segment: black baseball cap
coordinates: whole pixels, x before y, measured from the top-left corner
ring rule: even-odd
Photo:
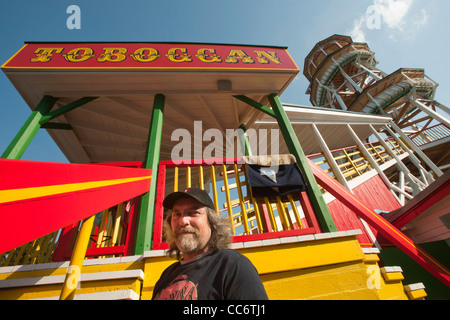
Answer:
[[[163,201],[164,208],[171,210],[176,201],[182,198],[190,197],[194,199],[208,207],[214,210],[214,204],[207,192],[201,189],[195,188],[189,188],[181,192],[175,192],[167,195]]]

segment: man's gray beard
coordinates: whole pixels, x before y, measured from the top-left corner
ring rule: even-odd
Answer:
[[[190,254],[198,252],[202,250],[203,249],[197,234],[190,233],[188,234],[183,234],[178,236],[175,242],[177,246],[180,251],[186,254]]]

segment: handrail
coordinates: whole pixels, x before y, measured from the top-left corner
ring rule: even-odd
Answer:
[[[430,143],[442,140],[446,138],[450,137],[450,129],[446,125],[441,123],[436,125],[417,132],[408,134],[408,137],[419,147],[423,146]],[[425,137],[421,136],[424,135]]]
[[[289,232],[292,236],[304,234],[319,233],[320,229],[316,218],[305,192],[295,197],[290,197],[288,202],[284,202],[279,198],[274,202],[270,202],[267,198],[263,200],[252,198],[246,185],[246,176],[239,166],[244,161],[240,158],[229,158],[225,159],[206,159],[189,160],[182,163],[176,163],[172,161],[161,161],[159,169],[157,205],[155,215],[155,224],[153,238],[153,250],[166,249],[167,245],[163,238],[164,210],[162,206],[162,200],[165,194],[184,188],[202,186],[209,191],[219,214],[223,217],[227,216],[232,223],[231,231],[235,241],[250,241],[278,237],[277,232]],[[187,175],[183,175],[184,168]]]
[[[374,169],[366,157],[361,151],[357,145],[331,150],[330,151],[340,170],[344,178],[348,181],[350,181],[360,176],[365,172],[369,170]],[[381,165],[392,158],[379,141],[374,141],[376,142],[365,143],[364,146],[371,154],[375,161]],[[328,173],[331,173],[335,176],[340,173],[333,172],[331,167],[329,165],[327,160],[322,153],[317,153],[306,156],[307,158],[313,161]],[[400,147],[393,138],[389,138],[384,141],[389,142],[392,150],[397,156],[407,152]],[[324,169],[325,164],[328,168]]]
[[[135,198],[118,204],[117,206],[104,210],[96,215],[94,227],[91,233],[90,243],[86,252],[86,257],[91,258],[100,258],[118,256],[129,256],[133,254],[134,234],[137,218],[137,210],[140,197]],[[53,251],[52,261],[68,261],[72,255],[74,239],[77,237],[80,222],[66,227],[60,231],[57,248]]]

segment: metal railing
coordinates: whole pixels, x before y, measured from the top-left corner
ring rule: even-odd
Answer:
[[[0,266],[6,266],[23,265],[45,263],[52,261],[53,252],[58,242],[60,230],[30,242],[0,255]]]
[[[439,124],[434,126],[418,132],[414,133],[408,135],[413,142],[419,147],[423,146],[427,144],[441,140],[450,137],[450,130],[445,124]]]
[[[153,250],[168,248],[163,236],[164,210],[161,203],[165,194],[191,187],[197,187],[208,191],[214,203],[216,211],[221,217],[228,217],[231,224],[231,233],[235,241],[240,241],[270,238],[272,233],[285,232],[291,232],[295,235],[321,232],[305,192],[298,195],[288,195],[288,201],[283,201],[279,196],[275,200],[253,198],[247,186],[245,167],[240,159],[214,159],[212,160],[191,160],[182,164],[176,164],[171,161],[160,161],[158,187],[159,194],[156,202],[155,225],[153,243]]]
[[[86,258],[104,258],[118,256],[126,256],[132,254],[133,238],[136,214],[136,208],[138,204],[139,198],[135,198],[108,209],[96,214],[94,225],[92,229],[89,244],[86,253]],[[34,264],[69,260],[72,254],[74,244],[78,234],[82,221],[79,222],[32,241],[17,248],[11,250],[0,255],[0,266],[6,266]]]
[[[330,151],[338,166],[340,173],[348,182],[374,169],[364,153],[356,145]],[[364,144],[366,149],[378,165],[381,165],[393,159],[380,142],[373,142]],[[336,175],[339,173],[333,171],[327,160],[322,153],[318,153],[306,156],[331,176],[336,179]],[[388,145],[396,155],[401,155],[406,152],[394,139],[390,138],[385,140]]]

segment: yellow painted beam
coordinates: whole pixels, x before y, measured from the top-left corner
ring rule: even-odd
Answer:
[[[377,292],[366,286],[367,274],[363,263],[346,263],[348,264],[329,265],[320,267],[294,270],[283,272],[266,274],[261,276],[262,281],[270,300],[292,300],[297,299],[320,300],[375,300],[379,299]]]
[[[402,273],[400,272],[390,272],[385,268],[381,268],[381,273],[386,281],[391,281],[389,282],[396,281],[400,281],[404,280],[404,277]]]
[[[160,256],[158,257],[154,257],[144,258],[145,262],[144,273],[145,271],[145,277],[143,283],[141,300],[151,300],[153,293],[154,287],[156,283],[159,279],[163,271],[172,264],[177,261],[166,256]]]
[[[95,218],[95,215],[92,215],[91,217],[84,219],[74,247],[71,260],[66,275],[63,288],[60,295],[60,300],[73,300],[75,293],[79,280],[81,274],[81,270],[90,238],[90,236],[93,226]]]
[[[0,190],[0,203],[7,203],[17,201],[29,200],[46,196],[52,196],[72,192],[83,191],[96,188],[111,186],[144,180],[152,178],[150,176],[143,177],[98,181],[94,181],[77,183],[73,183],[57,185],[25,188],[5,190]]]
[[[18,271],[10,273],[4,273],[0,274],[0,280],[26,279],[27,278],[39,279],[43,277],[53,277],[60,278],[62,281],[52,284],[38,285],[13,287],[9,288],[0,288],[0,300],[16,300],[33,299],[49,297],[59,297],[61,291],[62,283],[67,267],[55,268],[53,264],[42,264],[35,266],[39,269],[30,271]],[[141,289],[142,281],[135,278],[119,279],[118,278],[106,280],[82,281],[78,287],[76,294],[81,294],[130,289],[139,294]],[[85,274],[134,270],[143,270],[144,264],[142,260],[129,262],[120,263],[120,258],[116,258],[116,262],[104,263],[100,260],[96,260],[98,264],[92,264],[92,260],[85,260],[82,270],[83,277]]]
[[[248,257],[253,263],[260,274],[294,270],[341,263],[345,263],[355,261],[363,261],[364,255],[357,240],[350,238],[328,239],[271,246],[243,249],[239,251]]]
[[[270,299],[304,299],[381,300],[390,299],[395,300],[422,299],[424,295],[423,288],[419,286],[411,286],[408,294],[407,286],[403,287],[402,281],[387,281],[382,275],[383,271],[378,266],[374,257],[364,254],[358,243],[355,236],[345,236],[336,238],[316,239],[292,243],[283,243],[274,241],[273,244],[260,242],[260,246],[243,248],[238,250],[252,261],[259,273]],[[102,286],[110,290],[122,290],[131,289],[141,295],[141,299],[151,299],[154,287],[162,272],[176,261],[164,255],[164,251],[145,251],[142,260],[126,263],[113,262],[100,265],[86,265],[92,262],[88,260],[84,261],[83,273],[136,269],[144,270],[144,278],[143,282],[119,279],[109,282],[95,281],[81,282],[81,288],[76,293],[100,292]],[[8,290],[0,290],[0,298],[11,299],[36,298],[59,295],[60,285],[36,286],[25,288],[15,288]],[[65,268],[18,272],[0,275],[0,279],[11,279],[15,277],[33,277],[51,275],[63,276]],[[378,272],[368,272],[372,269]],[[142,282],[142,289],[139,288]]]
[[[413,300],[420,300],[424,299],[427,295],[426,291],[424,289],[420,289],[420,290],[411,291],[407,291],[407,293],[410,299]]]

